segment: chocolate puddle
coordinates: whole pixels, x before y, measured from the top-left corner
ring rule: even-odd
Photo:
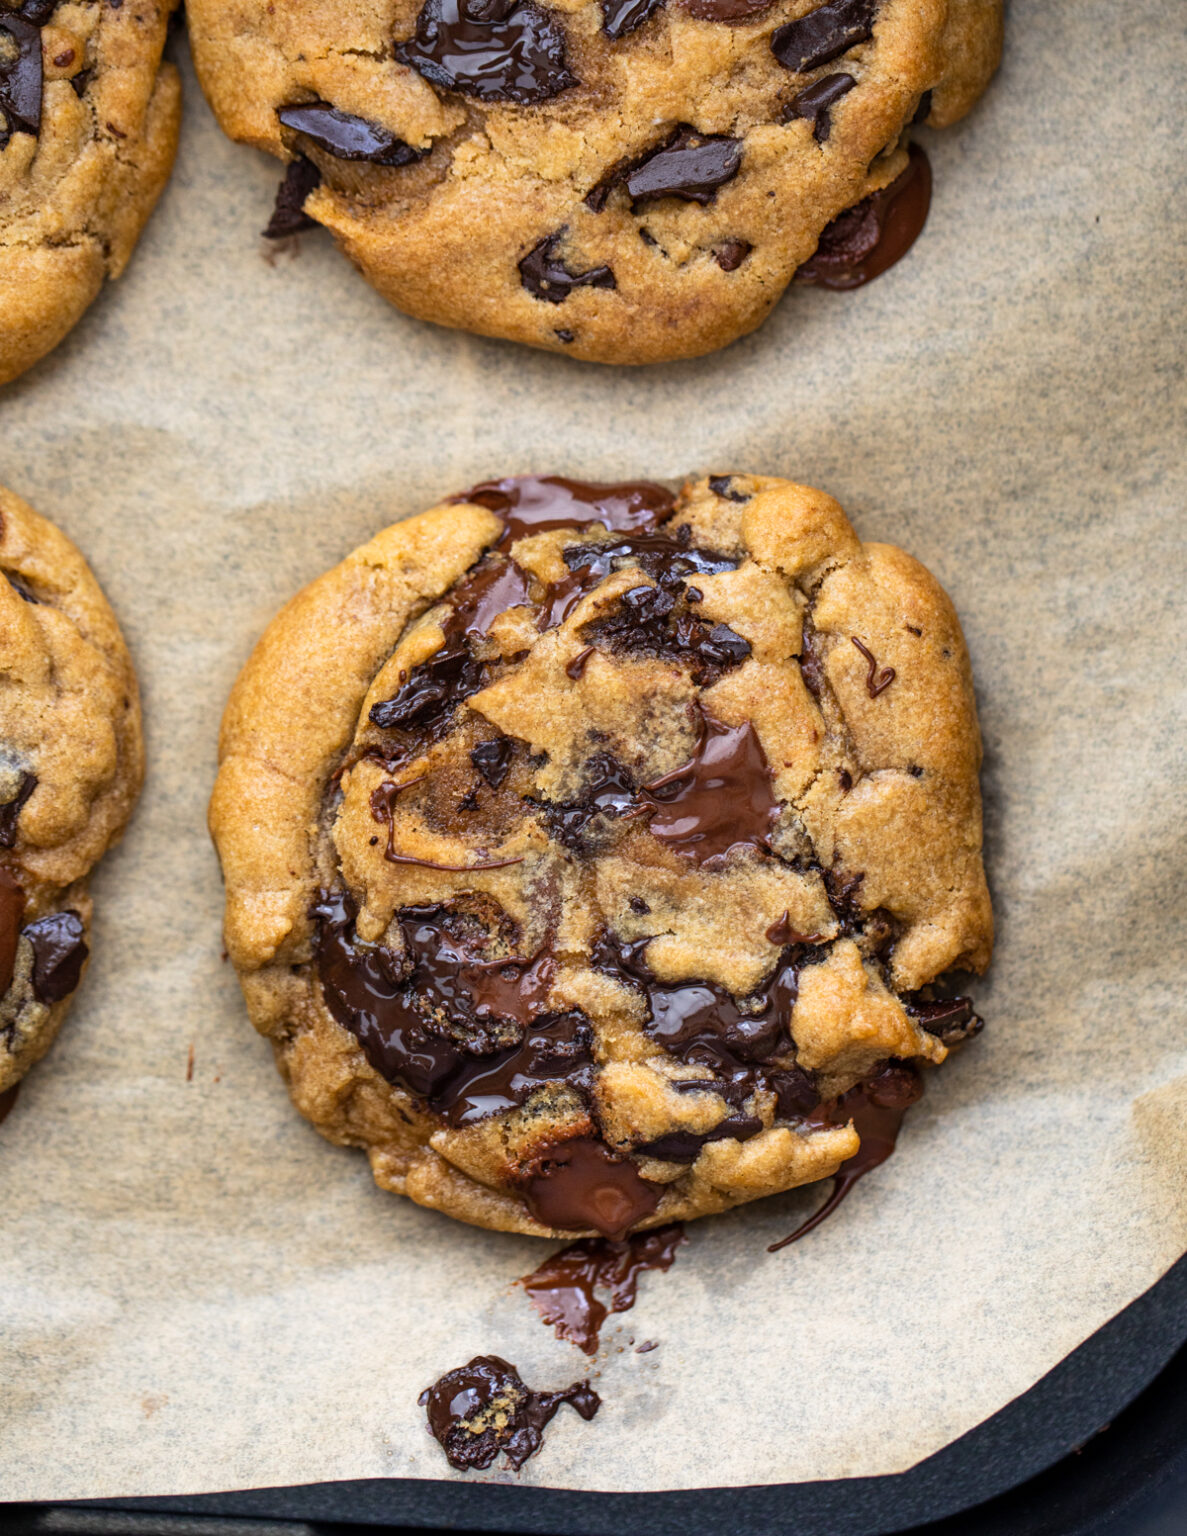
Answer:
[[[590,1356],[597,1350],[600,1328],[608,1315],[625,1312],[635,1304],[640,1277],[648,1270],[667,1271],[675,1261],[678,1247],[686,1241],[681,1223],[640,1232],[625,1240],[583,1239],[554,1253],[520,1281],[546,1326],[554,1328],[558,1337],[573,1343]],[[596,1290],[609,1293],[606,1301],[594,1294]]]
[[[629,1228],[656,1210],[662,1186],[643,1180],[630,1158],[616,1158],[596,1136],[578,1137],[547,1148],[537,1157],[522,1188],[523,1198],[538,1221],[549,1227],[578,1229],[593,1228],[608,1238],[622,1240]]]
[[[557,477],[522,476],[478,484],[452,500],[480,504],[503,519],[505,529],[500,545],[543,532],[569,527],[578,528],[601,522],[612,533],[654,528],[671,517],[675,509],[674,493],[652,482],[584,483]]]
[[[429,1428],[441,1446],[451,1466],[462,1471],[487,1469],[501,1452],[516,1472],[541,1447],[544,1430],[562,1404],[569,1403],[587,1422],[596,1415],[602,1401],[586,1379],[558,1392],[540,1393],[527,1388],[515,1367],[498,1356],[477,1356],[466,1365],[446,1373],[417,1399],[426,1408]]]
[[[769,852],[769,838],[782,808],[772,792],[772,775],[765,753],[751,722],[732,728],[699,708],[700,736],[691,758],[684,765],[643,787],[650,831],[657,839],[700,864],[737,846],[748,844]]]
[[[833,1188],[823,1205],[787,1237],[768,1247],[768,1252],[777,1252],[807,1234],[833,1213],[860,1179],[887,1160],[895,1149],[898,1134],[907,1111],[923,1095],[923,1082],[915,1068],[905,1062],[891,1062],[869,1079],[851,1089],[830,1104],[822,1105],[814,1119],[825,1125],[842,1126],[851,1120],[861,1139],[860,1151],[843,1163],[833,1177]]]
[[[841,291],[860,287],[884,273],[907,253],[925,226],[930,204],[932,179],[930,165],[923,148],[911,143],[907,168],[891,183],[840,214],[822,232],[816,252],[796,272],[793,281]]]

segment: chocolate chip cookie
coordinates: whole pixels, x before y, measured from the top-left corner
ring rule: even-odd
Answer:
[[[56,346],[84,313],[106,279],[120,276],[170,171],[177,142],[181,89],[176,69],[160,61],[173,0],[0,0],[0,384],[11,380]]]
[[[712,1212],[834,1173],[860,1146],[843,1095],[899,1062],[937,1063],[977,1025],[970,1001],[934,987],[951,970],[983,970],[993,929],[981,859],[980,748],[968,659],[956,615],[934,578],[898,548],[861,543],[834,500],[783,480],[726,475],[689,484],[678,497],[657,484],[590,485],[532,476],[489,483],[386,530],[296,597],[266,631],[227,704],[211,822],[227,885],[226,938],[256,1027],[270,1038],[297,1107],[332,1141],[366,1147],[378,1184],[476,1224],[540,1235],[626,1231]]]
[[[64,535],[9,492],[0,488],[0,647],[4,659],[0,683],[0,1095],[9,1091],[52,1044],[87,960],[91,906],[86,880],[93,865],[119,837],[135,804],[144,771],[137,681],[115,617],[79,551]]]
[[[968,111],[997,66],[1002,0],[448,0],[395,0],[295,8],[244,0],[190,0],[187,11],[200,80],[225,131],[289,162],[270,234],[320,221],[383,295],[411,315],[588,359],[636,364],[711,352],[759,325],[821,240],[848,251],[849,286],[862,259],[872,277],[871,241],[884,234],[890,258],[910,245],[927,211],[926,187],[908,162],[906,135],[912,121],[944,127]],[[866,200],[893,187],[902,206],[891,224]],[[839,233],[831,222],[860,205]]]

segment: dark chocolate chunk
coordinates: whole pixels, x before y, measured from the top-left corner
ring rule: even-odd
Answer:
[[[565,34],[555,14],[527,0],[427,0],[418,17],[414,36],[396,47],[395,56],[437,86],[488,101],[510,101],[522,104],[544,101],[579,83],[566,66]]]
[[[262,233],[267,239],[282,239],[316,227],[316,221],[304,212],[303,206],[310,193],[317,188],[321,180],[320,170],[308,158],[298,155],[288,166],[277,192],[274,209],[268,225]]]
[[[575,339],[575,333],[570,330],[562,328],[555,328],[554,333],[563,344],[571,344]]]
[[[738,503],[743,503],[749,500],[748,496],[738,490],[733,484],[733,476],[709,476],[710,490],[718,497]]]
[[[387,166],[405,166],[423,157],[424,152],[416,150],[385,128],[322,102],[281,106],[276,113],[282,124],[303,134],[315,144],[337,158],[350,161],[365,161]]]
[[[753,248],[749,242],[742,240],[731,240],[726,242],[714,251],[714,259],[720,268],[726,272],[731,272],[740,267]]]
[[[36,774],[23,770],[16,795],[8,802],[0,806],[0,848],[11,849],[15,844],[17,838],[20,812],[36,788],[38,781]]]
[[[39,605],[40,601],[24,578],[12,572],[5,572],[4,574],[9,584],[25,602],[35,605]]]
[[[25,905],[24,889],[8,870],[0,866],[0,998],[7,992],[13,977]]]
[[[507,545],[527,536],[563,528],[582,528],[598,523],[612,533],[654,529],[674,513],[674,493],[659,485],[645,481],[607,484],[578,482],[559,477],[522,476],[478,484],[453,500],[479,504],[496,513],[505,523],[500,545]]]
[[[771,37],[771,51],[781,65],[800,74],[828,63],[872,36],[878,0],[830,0],[805,16],[777,29]]]
[[[509,737],[501,736],[493,740],[484,742],[470,751],[471,762],[491,788],[497,790],[503,782],[509,769],[515,751],[513,742]]]
[[[725,23],[748,20],[770,8],[774,0],[683,0],[683,8],[691,17],[708,21]]]
[[[85,937],[85,929],[79,912],[69,910],[41,918],[26,927],[22,933],[33,945],[33,991],[36,998],[47,1005],[55,1004],[71,994],[78,986],[84,962],[89,952]]]
[[[441,1445],[451,1466],[460,1471],[487,1469],[501,1452],[516,1472],[540,1448],[544,1430],[562,1404],[567,1402],[588,1422],[600,1408],[600,1399],[586,1379],[556,1393],[539,1393],[527,1388],[513,1365],[496,1356],[478,1356],[462,1367],[448,1372],[421,1395],[418,1401],[426,1408],[430,1430]]]
[[[822,232],[815,254],[796,271],[794,281],[844,291],[861,286],[885,272],[906,254],[924,227],[930,204],[932,171],[923,148],[911,143],[907,168],[891,183],[837,216]]]
[[[902,999],[908,1013],[921,1028],[936,1036],[947,1046],[973,1037],[983,1029],[983,1020],[975,1013],[972,999],[966,996],[952,997],[927,996],[923,993],[908,993]]]
[[[634,165],[624,177],[626,190],[633,203],[638,204],[670,196],[705,206],[714,200],[719,189],[737,175],[742,159],[742,142],[729,136],[702,136],[689,126],[682,126],[667,143]]]
[[[465,641],[459,638],[444,646],[425,662],[414,668],[408,679],[392,698],[376,703],[369,712],[370,721],[382,729],[398,728],[408,732],[432,724],[459,702],[483,686],[484,666],[472,658]]]
[[[675,612],[680,593],[667,585],[641,585],[624,591],[611,612],[582,626],[580,637],[616,653],[658,657],[690,663],[693,680],[704,687],[749,657],[750,643],[724,623],[710,625],[688,613]]]
[[[544,1324],[554,1328],[559,1338],[572,1342],[589,1355],[596,1353],[601,1325],[608,1315],[625,1312],[635,1304],[640,1277],[648,1270],[667,1271],[674,1263],[678,1247],[685,1241],[683,1228],[679,1223],[638,1233],[625,1241],[615,1242],[604,1238],[579,1240],[553,1254],[521,1281]],[[605,1302],[594,1293],[598,1291],[610,1293]]]
[[[603,33],[612,40],[616,40],[636,30],[656,11],[664,4],[664,0],[601,0]]]
[[[685,1164],[694,1162],[705,1145],[723,1139],[747,1140],[763,1131],[763,1122],[759,1117],[734,1114],[728,1116],[707,1132],[675,1131],[634,1149],[640,1154],[659,1160]]]
[[[791,99],[784,110],[783,121],[787,122],[797,118],[810,120],[813,125],[813,136],[817,142],[823,143],[828,140],[831,129],[831,107],[855,87],[856,81],[853,76],[844,73],[830,75],[816,81]]]
[[[656,1210],[663,1187],[642,1179],[631,1159],[615,1156],[603,1142],[592,1136],[581,1136],[546,1148],[526,1170],[522,1194],[536,1220],[547,1226],[562,1229],[593,1228],[607,1238],[622,1239],[633,1226]]]
[[[566,847],[576,850],[582,847],[588,824],[597,816],[616,818],[625,814],[638,813],[638,803],[634,779],[624,767],[608,754],[597,754],[584,766],[585,790],[579,801],[554,804],[547,807],[546,816],[551,834]]]
[[[23,4],[18,7],[19,15],[26,20],[38,27],[44,26],[50,19],[59,0],[24,0]]]
[[[6,32],[11,41],[10,56],[0,63],[0,108],[5,122],[0,128],[0,147],[7,143],[12,133],[22,131],[36,135],[40,128],[43,82],[42,52],[39,25],[16,12],[0,10],[0,31]]]
[[[867,1080],[821,1108],[814,1117],[825,1125],[842,1126],[851,1121],[862,1142],[858,1152],[839,1166],[830,1195],[816,1213],[781,1241],[769,1246],[768,1252],[776,1252],[801,1238],[832,1214],[858,1181],[886,1160],[894,1151],[899,1131],[907,1110],[923,1095],[923,1083],[916,1069],[907,1062],[887,1062]]]
[[[518,264],[522,286],[536,298],[554,304],[562,303],[573,289],[580,287],[615,289],[617,285],[612,269],[603,264],[579,273],[572,272],[556,254],[556,250],[567,230],[561,229],[537,244]]]

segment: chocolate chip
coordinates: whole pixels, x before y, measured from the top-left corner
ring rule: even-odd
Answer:
[[[424,153],[413,148],[385,128],[322,102],[281,106],[276,114],[282,124],[304,135],[315,144],[337,158],[350,161],[364,161],[387,166],[404,166],[422,158]]]
[[[603,33],[612,40],[616,40],[636,30],[656,11],[663,5],[664,0],[601,0]]]
[[[566,66],[565,33],[554,15],[528,0],[427,0],[417,19],[415,35],[395,48],[396,59],[413,68],[437,86],[488,101],[509,101],[526,104],[543,101],[579,83]]]
[[[617,284],[612,270],[606,265],[597,266],[580,273],[572,273],[555,252],[567,230],[563,228],[539,243],[518,264],[522,286],[536,298],[554,304],[562,303],[572,290],[579,287],[616,288]]]
[[[303,211],[304,201],[320,185],[321,175],[317,167],[305,156],[297,156],[288,166],[277,192],[274,209],[268,225],[262,233],[264,238],[273,239],[285,238],[318,226],[315,221]]]
[[[626,590],[609,613],[583,626],[579,636],[585,641],[602,645],[613,653],[648,656],[692,663],[692,679],[704,687],[750,656],[750,643],[722,622],[711,626],[687,613],[676,613],[679,592],[663,585],[639,586]]]
[[[501,736],[493,740],[481,743],[470,752],[471,762],[491,788],[497,790],[505,779],[514,755],[514,744],[510,738]]]
[[[751,243],[741,240],[729,240],[713,252],[714,258],[720,268],[726,272],[732,272],[740,266],[753,249]]]
[[[920,1027],[939,1038],[943,1044],[950,1045],[972,1038],[983,1029],[983,1020],[975,1014],[972,998],[966,997],[928,997],[919,992],[906,994],[903,998],[905,1009]]]
[[[546,806],[546,817],[551,834],[566,847],[575,850],[581,849],[590,821],[599,816],[615,819],[637,808],[635,780],[629,771],[608,754],[596,754],[583,767],[584,790],[579,800],[552,804]]]
[[[459,638],[445,645],[425,662],[416,667],[394,696],[372,706],[368,719],[381,729],[415,730],[431,725],[454,705],[483,686],[483,665],[473,659],[465,642]]]
[[[776,30],[771,39],[771,51],[782,66],[799,73],[816,68],[831,61],[872,36],[878,0],[831,0],[805,16]]]
[[[639,915],[645,915],[649,914],[651,910],[649,905],[643,898],[636,896],[632,896],[629,900],[629,904],[631,911]]]
[[[12,133],[23,131],[36,135],[40,127],[42,102],[43,76],[41,39],[38,25],[14,12],[0,11],[0,30],[7,33],[15,49],[12,56],[0,63],[0,110],[4,114],[5,126],[0,132],[0,147],[7,142]]]
[[[795,281],[840,290],[856,288],[882,274],[906,254],[925,225],[930,202],[932,172],[923,148],[911,143],[907,168],[893,182],[839,215],[822,231],[816,253],[796,271]]]
[[[19,817],[21,810],[32,794],[38,783],[37,775],[22,770],[20,782],[15,796],[6,803],[0,806],[0,848],[11,849],[15,844],[17,836]]]
[[[683,8],[691,17],[708,21],[725,23],[747,20],[769,9],[774,0],[683,0]]]
[[[682,126],[667,143],[636,164],[625,177],[626,191],[635,204],[672,196],[704,206],[714,201],[718,190],[737,175],[742,159],[741,140],[726,136],[702,136],[689,126]]]
[[[709,476],[709,487],[715,496],[737,503],[743,503],[751,499],[733,485],[733,476]]]
[[[797,118],[810,120],[813,124],[813,136],[817,142],[823,143],[828,140],[831,129],[830,108],[856,85],[854,77],[844,72],[827,76],[815,82],[792,98],[784,110],[783,121],[787,122]]]
[[[85,939],[85,929],[80,915],[76,911],[70,910],[44,917],[27,926],[23,934],[33,945],[33,991],[38,1000],[48,1005],[59,1002],[78,987],[83,964],[89,952]]]
[[[516,1472],[541,1447],[544,1430],[561,1405],[567,1402],[588,1422],[600,1408],[600,1399],[586,1379],[556,1393],[538,1393],[527,1388],[515,1367],[497,1356],[478,1356],[462,1367],[448,1372],[422,1394],[418,1401],[426,1408],[430,1430],[442,1447],[451,1466],[460,1471],[487,1469],[501,1452]]]
[[[19,13],[21,17],[38,27],[44,26],[50,19],[59,0],[25,0],[19,8]]]
[[[76,95],[80,99],[84,96],[94,74],[94,68],[88,68],[81,71],[71,78],[70,84]]]
[[[575,333],[570,330],[562,328],[557,328],[553,332],[563,344],[571,344],[575,339]]]
[[[9,870],[0,865],[0,996],[6,994],[13,978],[20,937],[25,904],[23,888]]]
[[[532,1213],[543,1225],[564,1229],[592,1228],[608,1238],[622,1239],[635,1224],[656,1211],[662,1186],[643,1180],[631,1159],[615,1155],[601,1140],[592,1136],[580,1136],[547,1148],[539,1154],[525,1172],[522,1194]]]

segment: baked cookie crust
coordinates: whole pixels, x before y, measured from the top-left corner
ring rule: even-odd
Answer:
[[[28,0],[0,10],[0,384],[11,381],[56,346],[79,320],[105,282],[121,274],[172,168],[180,120],[180,81],[176,70],[161,59],[172,4],[167,0]]]
[[[131,661],[114,615],[81,554],[65,536],[13,494],[0,487],[0,645],[4,663],[0,679],[0,1094],[12,1088],[51,1046],[87,962],[91,906],[86,879],[95,862],[119,838],[135,804],[144,773],[139,697]]]
[[[592,0],[396,0],[267,6],[255,0],[191,0],[187,8],[195,60],[203,88],[228,135],[291,162],[285,200],[290,217],[300,209],[331,230],[342,249],[384,296],[411,315],[588,359],[633,364],[693,356],[715,350],[760,324],[837,215],[895,182],[907,169],[906,129],[915,120],[943,127],[965,114],[990,79],[1001,51],[1001,0]]]
[[[269,1037],[297,1108],[331,1141],[366,1148],[378,1184],[473,1224],[539,1235],[625,1231],[713,1212],[831,1174],[858,1150],[858,1133],[828,1108],[890,1061],[938,1063],[971,1025],[971,1007],[944,1001],[932,985],[949,971],[985,969],[993,925],[981,858],[980,747],[968,657],[953,606],[928,571],[896,547],[861,542],[831,497],[782,480],[737,475],[690,482],[676,499],[660,485],[590,486],[530,477],[491,483],[387,529],[293,599],[263,634],[225,710],[210,821],[226,880],[226,942],[257,1030]]]

